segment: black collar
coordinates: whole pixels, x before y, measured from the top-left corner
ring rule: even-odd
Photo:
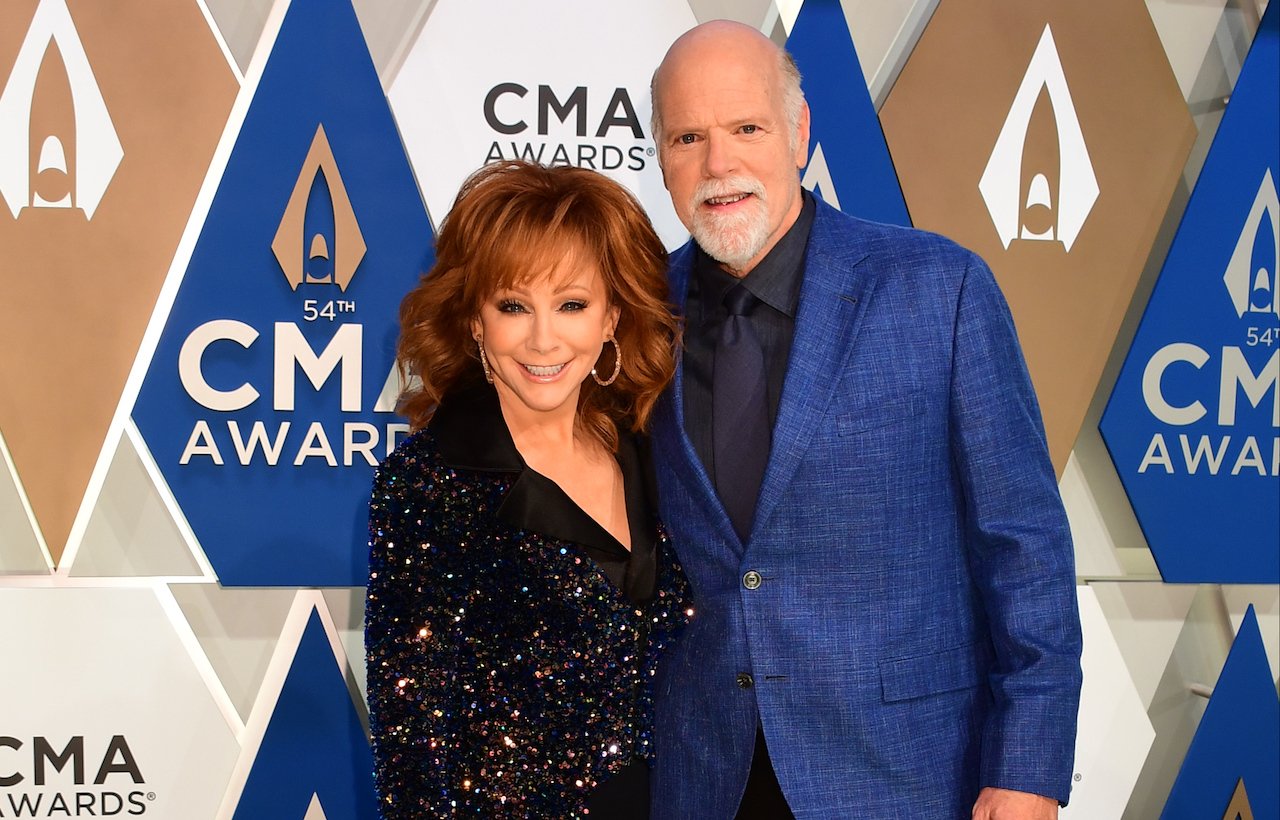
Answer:
[[[436,440],[441,457],[452,469],[509,474],[515,477],[497,513],[500,519],[516,528],[536,532],[586,547],[588,554],[599,563],[624,562],[626,580],[608,575],[635,601],[649,596],[632,594],[634,585],[653,584],[654,523],[652,510],[656,510],[656,491],[649,460],[646,456],[647,441],[619,429],[618,460],[624,480],[624,490],[632,547],[631,552],[576,504],[554,481],[529,468],[520,454],[504,421],[495,388],[483,382],[472,382],[448,393],[427,425]]]
[[[516,447],[502,416],[496,391],[492,386],[480,381],[471,381],[449,392],[437,408],[428,425],[436,440],[439,451],[446,464],[455,469],[487,472],[518,473],[527,468]]]

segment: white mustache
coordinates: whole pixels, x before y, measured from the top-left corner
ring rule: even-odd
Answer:
[[[735,176],[721,179],[710,179],[699,182],[691,198],[691,210],[696,211],[699,205],[709,199],[730,196],[738,194],[749,194],[753,195],[763,202],[767,199],[763,184],[757,179],[745,176]]]

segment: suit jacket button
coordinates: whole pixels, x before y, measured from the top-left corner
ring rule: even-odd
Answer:
[[[755,569],[744,573],[742,580],[744,587],[749,590],[754,590],[760,587],[762,581],[762,577]]]
[[[750,689],[753,685],[753,679],[751,675],[747,673],[738,673],[736,676],[736,683],[739,688],[746,689]]]

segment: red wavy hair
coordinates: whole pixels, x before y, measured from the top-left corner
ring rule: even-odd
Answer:
[[[580,254],[596,263],[604,281],[609,306],[620,309],[615,338],[623,360],[618,379],[606,389],[589,378],[583,382],[578,401],[577,429],[616,450],[619,423],[634,431],[644,431],[659,395],[674,374],[679,328],[667,300],[666,251],[637,200],[625,188],[597,172],[570,166],[546,167],[524,161],[506,161],[484,166],[465,181],[437,237],[435,264],[401,303],[397,359],[402,378],[416,375],[422,382],[402,394],[400,409],[415,430],[424,427],[444,395],[468,378],[481,378],[478,351],[470,329],[484,302],[500,289],[526,283],[550,272],[560,260]],[[598,373],[611,375],[615,366],[613,345],[606,345],[596,366]]]

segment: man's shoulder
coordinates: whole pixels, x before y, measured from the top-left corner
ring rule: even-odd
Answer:
[[[694,262],[697,250],[697,246],[696,242],[693,238],[689,238],[685,243],[669,253],[668,260],[669,271],[681,268],[691,268]]]
[[[812,248],[819,252],[830,249],[850,249],[894,267],[902,266],[917,267],[922,264],[948,267],[965,266],[977,258],[974,253],[945,236],[918,228],[875,222],[847,214],[819,201],[810,240]]]

